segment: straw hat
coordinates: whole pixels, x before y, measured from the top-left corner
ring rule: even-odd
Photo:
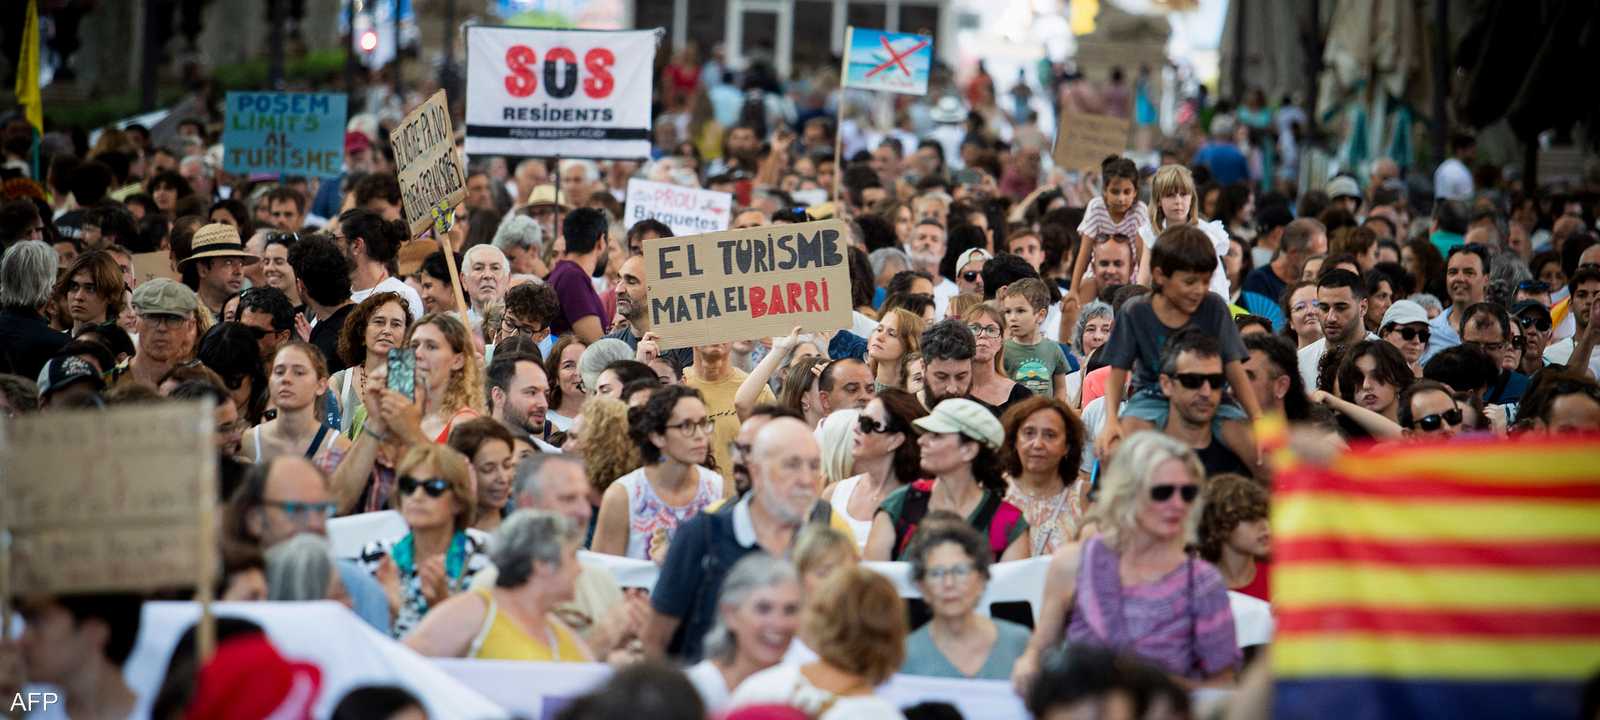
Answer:
[[[553,205],[564,211],[571,209],[564,191],[558,192],[553,184],[538,185],[532,190],[526,204],[530,208]]]
[[[180,268],[185,264],[200,259],[224,257],[240,257],[247,265],[259,262],[260,258],[245,251],[238,232],[233,226],[221,223],[211,223],[200,228],[193,236],[190,255],[179,262]]]

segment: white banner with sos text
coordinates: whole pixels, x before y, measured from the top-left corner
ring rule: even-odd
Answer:
[[[468,28],[468,93],[465,134],[467,154],[629,159],[650,156],[651,100],[657,34],[655,30],[629,31],[546,30],[504,27],[475,26]]]

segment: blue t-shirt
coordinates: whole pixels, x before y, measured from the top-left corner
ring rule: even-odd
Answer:
[[[1215,183],[1224,186],[1249,179],[1249,168],[1248,163],[1242,152],[1231,143],[1212,142],[1204,146],[1195,156],[1192,165],[1210,168]]]

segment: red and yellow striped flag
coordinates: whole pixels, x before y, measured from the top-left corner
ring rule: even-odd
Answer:
[[[1271,656],[1277,681],[1275,718],[1576,718],[1582,680],[1600,671],[1600,438],[1523,439],[1494,442],[1377,446],[1341,455],[1326,468],[1293,463],[1277,476],[1273,512],[1274,556],[1273,599],[1279,627]]]

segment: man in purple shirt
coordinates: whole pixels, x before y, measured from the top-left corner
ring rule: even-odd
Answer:
[[[587,345],[603,337],[610,323],[591,279],[599,260],[606,252],[607,219],[599,209],[580,208],[570,212],[563,221],[562,230],[565,247],[545,281],[556,291],[561,312],[552,319],[549,330],[557,335],[572,331]]]

